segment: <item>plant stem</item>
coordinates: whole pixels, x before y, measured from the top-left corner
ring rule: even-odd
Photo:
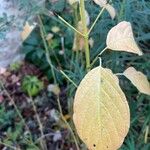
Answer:
[[[119,76],[123,76],[125,74],[121,73],[116,73],[115,75]]]
[[[29,94],[32,106],[35,113],[36,117],[39,127],[41,135],[42,136],[44,136],[43,127],[43,126],[40,119],[39,115],[38,115],[36,107],[32,98],[30,95],[31,94]],[[41,139],[40,142],[42,149],[43,150],[47,150],[47,146],[45,140]],[[29,91],[28,93],[30,93]]]
[[[77,140],[73,131],[69,123],[68,123],[63,115],[63,114],[60,102],[59,97],[58,95],[57,100],[58,106],[61,117],[63,121],[64,121],[71,133],[75,142],[75,143],[77,150],[80,150],[80,148],[79,148]]]
[[[57,84],[57,82],[54,71],[55,67],[53,66],[49,55],[48,46],[45,39],[46,33],[41,19],[39,15],[38,17],[41,25],[40,26],[41,35],[43,40],[43,41],[46,51],[46,56],[48,57],[46,57],[49,64],[52,70],[53,78],[55,83]],[[79,147],[75,136],[69,124],[66,120],[63,115],[61,106],[60,101],[58,95],[57,97],[57,101],[58,105],[62,120],[64,121],[71,133],[75,142],[77,149],[78,150],[79,150]],[[36,115],[40,128],[41,133],[41,137],[45,137],[44,133],[43,132],[43,128],[39,117],[37,113],[36,114]],[[64,75],[71,83],[74,83],[72,84],[76,87],[78,86],[65,74],[61,69],[60,73]],[[36,112],[36,108],[32,99],[31,97],[33,108],[34,106],[34,111]],[[67,22],[65,23],[69,25]],[[58,71],[57,68],[56,70]]]
[[[107,47],[105,47],[95,58],[92,62],[90,67],[92,67],[100,56],[107,50]]]
[[[66,75],[64,71],[60,70],[60,72],[67,80],[68,78],[68,82],[69,81],[77,88],[78,87],[76,83],[67,76],[69,75]]]
[[[76,32],[82,36],[84,36],[84,34],[83,34],[70,24],[64,19],[60,16],[56,14],[59,19],[69,27]]]
[[[88,36],[90,34],[95,25],[102,14],[105,9],[105,7],[103,7],[99,13],[91,27],[88,32]]]
[[[88,72],[90,69],[90,52],[88,40],[89,39],[87,26],[86,23],[86,19],[85,8],[85,4],[84,0],[80,0],[80,11],[81,19],[83,27],[84,39],[85,49],[86,63],[86,68]]]
[[[0,145],[1,144],[11,149],[16,150],[17,150],[17,148],[7,144],[0,141]]]
[[[4,90],[7,96],[13,105],[15,110],[16,110],[17,113],[19,117],[25,126],[29,133],[31,142],[36,148],[36,146],[33,141],[32,139],[32,135],[30,130],[25,121],[21,113],[20,112],[20,111],[15,103],[14,99],[13,99],[5,88],[2,82],[0,80],[0,84]]]
[[[54,81],[55,85],[57,83],[55,73],[53,68],[52,61],[51,61],[48,47],[47,43],[45,39],[45,30],[43,25],[42,20],[40,16],[38,16],[38,17],[40,24],[40,31],[41,35],[44,45],[46,52],[47,53],[45,53],[48,64],[50,65],[52,74]]]

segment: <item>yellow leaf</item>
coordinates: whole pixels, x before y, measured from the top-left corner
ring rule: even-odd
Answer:
[[[73,44],[73,48],[71,48],[75,51],[81,50],[80,51],[84,50],[84,37],[80,35],[77,33],[75,33],[74,41]],[[83,32],[83,28],[81,20],[80,22],[79,20],[77,28],[79,32],[80,31],[82,34]],[[86,13],[86,19],[87,27],[90,22],[90,19],[87,11],[85,11]]]
[[[116,15],[116,11],[115,11],[114,7],[109,4],[107,4],[106,7],[106,9],[109,13],[112,19],[114,19]]]
[[[35,27],[35,25],[30,25],[27,21],[26,23],[21,34],[21,37],[24,42],[28,37]]]
[[[80,84],[78,88],[75,96],[74,105],[74,112],[73,117],[77,132],[79,136],[87,146],[91,150],[117,150],[121,146],[128,131],[130,122],[130,116],[128,104],[126,98],[119,85],[118,78],[109,69],[98,67],[89,72],[83,79]]]
[[[124,51],[134,53],[140,55],[142,55],[142,53],[140,49],[138,47],[134,39],[133,34],[132,28],[130,23],[125,21],[121,22],[110,30],[107,36],[107,42],[106,40],[107,46],[108,48],[112,50],[119,51]]]
[[[126,69],[123,74],[129,79],[138,90],[142,93],[150,95],[150,83],[149,83],[147,78],[142,72],[138,71],[134,68],[132,67],[130,67]]]
[[[93,38],[90,38],[89,40],[89,44],[91,48],[94,46],[94,42]]]
[[[105,7],[108,12],[110,15],[112,19],[114,19],[116,15],[116,12],[113,6],[107,3],[107,0],[93,0],[95,3],[101,7]]]
[[[107,0],[93,0],[95,3],[101,7],[103,7],[107,4]]]

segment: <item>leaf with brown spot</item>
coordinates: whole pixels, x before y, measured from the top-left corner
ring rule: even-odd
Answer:
[[[117,150],[123,143],[124,139],[128,132],[130,123],[130,118],[129,107],[126,98],[119,85],[119,82],[117,76],[113,74],[111,70],[101,67],[97,67],[89,72],[83,79],[80,84],[75,95],[74,104],[74,110],[73,119],[79,136],[87,146],[89,149],[96,150]]]

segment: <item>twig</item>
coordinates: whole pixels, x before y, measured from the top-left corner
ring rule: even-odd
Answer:
[[[64,71],[60,70],[60,72],[67,80],[68,78],[68,82],[69,81],[77,88],[78,87],[76,83],[71,79],[67,76],[69,75],[66,75]]]
[[[54,80],[57,85],[57,81],[54,73],[54,68],[57,70],[52,64],[49,54],[48,47],[46,41],[44,37],[45,37],[45,33],[46,33],[41,19],[39,15],[38,17],[41,25],[40,26],[41,35],[43,40],[46,52],[47,60],[51,68]],[[61,117],[65,123],[72,134],[73,137],[77,148],[77,150],[79,150],[79,147],[75,136],[70,126],[66,120],[65,119],[63,115],[62,110],[59,99],[59,98],[58,96],[57,101],[59,108],[59,110],[61,114]],[[44,137],[44,134],[42,128],[43,128],[41,123],[40,120],[39,116],[38,115],[36,116],[40,126],[41,133],[41,137]],[[71,82],[72,82],[75,87],[77,87],[77,85],[64,73],[61,69],[60,73],[61,73]],[[33,99],[32,102],[35,112],[36,112],[36,108],[34,104]]]
[[[47,61],[49,64],[50,65],[52,74],[54,79],[54,83],[56,84],[57,80],[56,82],[56,78],[52,63],[51,59],[50,58],[49,49],[48,51],[48,46],[45,39],[45,30],[40,16],[38,16],[38,17],[40,24],[40,31],[41,35],[44,45],[46,51],[46,55],[45,53]]]
[[[1,144],[14,150],[17,150],[17,148],[7,144],[0,141],[0,145]]]
[[[123,76],[125,74],[121,73],[116,73],[115,75],[119,76]]]
[[[28,93],[30,97],[30,98],[34,112],[35,112],[36,118],[38,122],[39,127],[41,134],[41,136],[44,136],[43,127],[43,126],[40,119],[39,115],[38,115],[36,107],[32,98],[30,94],[29,93],[31,92],[28,92]],[[43,150],[47,150],[47,148],[45,140],[41,139],[40,144],[41,142],[41,146]]]
[[[102,14],[105,9],[105,7],[103,7],[99,13],[91,27],[88,32],[88,36],[90,34],[95,25]]]
[[[92,62],[90,67],[92,67],[98,59],[107,49],[107,47],[105,47],[95,58]]]
[[[84,34],[83,34],[70,24],[64,19],[62,17],[55,13],[56,16],[64,23],[74,31],[84,37]]]
[[[18,115],[22,121],[28,131],[30,135],[30,139],[32,143],[32,144],[36,146],[33,141],[32,139],[32,135],[30,130],[25,121],[18,108],[17,105],[16,105],[14,100],[7,91],[4,86],[2,82],[0,80],[0,83],[6,94],[9,99],[12,103]]]
[[[58,95],[57,100],[58,106],[62,120],[64,121],[71,133],[75,142],[75,143],[77,150],[80,150],[78,144],[77,140],[73,131],[69,123],[68,123],[63,115],[63,114],[60,102],[59,97]]]

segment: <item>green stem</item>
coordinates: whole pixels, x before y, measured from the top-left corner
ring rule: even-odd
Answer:
[[[80,0],[80,11],[81,19],[83,27],[84,38],[85,50],[86,64],[86,68],[88,72],[90,69],[90,52],[88,40],[89,39],[87,26],[86,23],[86,19],[85,8],[85,4],[84,0]]]
[[[41,122],[40,118],[37,112],[37,110],[31,95],[29,94],[32,106],[35,113],[36,117],[39,127],[41,135],[42,137],[43,135],[44,137],[43,126]],[[47,146],[45,140],[43,139],[41,139],[40,142],[42,149],[43,150],[47,150]],[[29,91],[28,93],[30,93]]]
[[[77,88],[78,87],[76,83],[68,77],[69,76],[65,74],[64,71],[60,70],[60,73],[69,81]]]
[[[1,81],[0,80],[0,84],[5,92],[7,96],[12,103],[14,107],[14,108],[16,111],[19,117],[25,126],[25,127],[28,131],[30,136],[30,140],[32,141],[30,141],[36,148],[36,146],[33,141],[32,139],[32,135],[30,130],[28,126],[25,121],[25,120],[22,115],[16,104],[14,100],[10,95],[6,89]]]
[[[11,149],[16,150],[17,150],[17,148],[7,144],[0,141],[0,145],[1,144]]]
[[[60,102],[59,97],[57,97],[57,101],[59,110],[61,117],[62,120],[64,121],[71,133],[75,142],[75,143],[77,150],[80,150],[80,148],[79,148],[77,140],[73,131],[69,123],[68,123],[63,115],[63,114]]]
[[[84,36],[84,34],[83,34],[74,27],[61,17],[62,16],[57,15],[60,20],[73,30],[82,36]]]
[[[105,7],[103,7],[99,13],[91,27],[88,32],[88,36],[90,34],[95,25],[102,14],[105,9]]]
[[[42,20],[40,16],[38,16],[38,17],[40,24],[40,31],[41,35],[44,45],[46,52],[46,57],[47,61],[49,64],[51,68],[52,75],[54,79],[54,83],[56,84],[57,83],[55,74],[51,59],[50,60],[50,56],[48,46],[45,39],[45,33],[46,33],[43,25]]]
[[[107,49],[107,47],[105,47],[95,58],[92,62],[90,67],[92,67],[98,59]]]

